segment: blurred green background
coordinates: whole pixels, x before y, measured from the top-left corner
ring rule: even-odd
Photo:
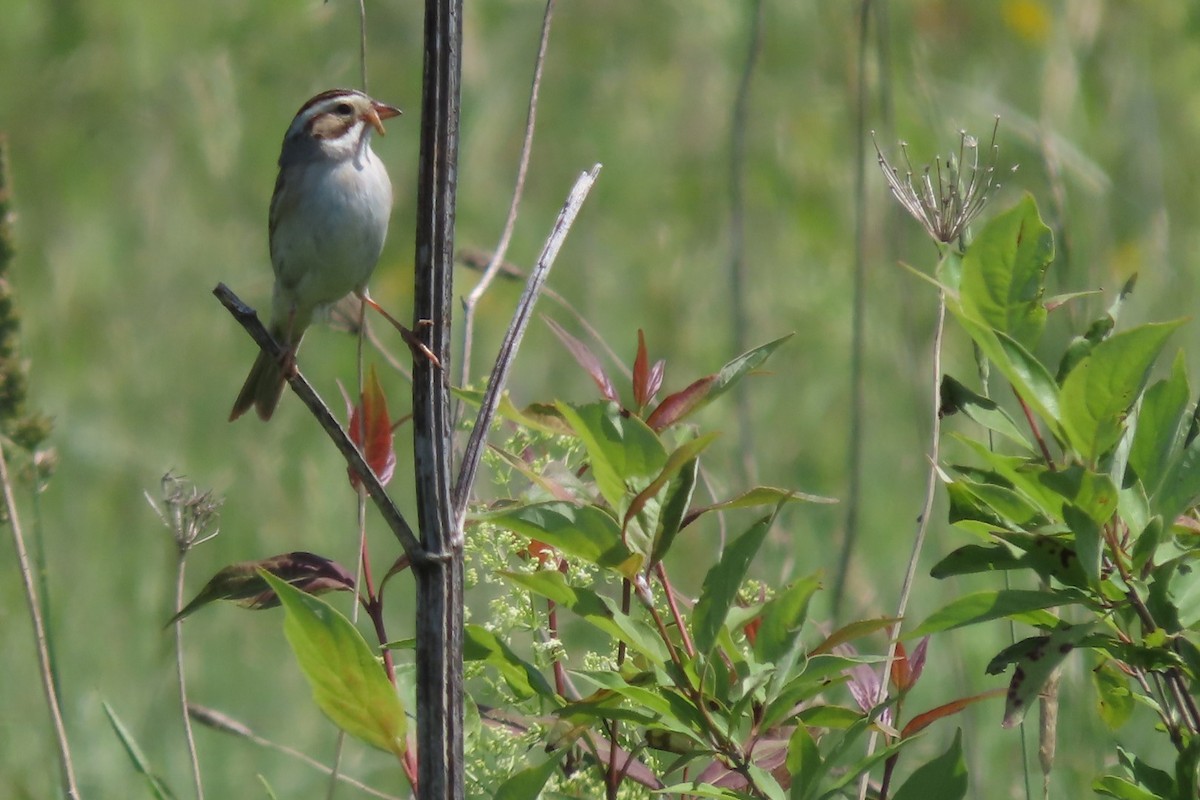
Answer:
[[[169,3],[0,0],[0,128],[9,134],[18,252],[12,275],[20,301],[35,405],[54,417],[60,470],[37,504],[47,555],[53,632],[78,770],[87,797],[144,796],[100,710],[108,699],[179,793],[188,793],[169,642],[174,546],[142,496],[171,468],[225,497],[220,537],[192,555],[189,592],[223,564],[301,548],[353,563],[353,501],[338,457],[296,402],[287,400],[271,424],[224,421],[255,349],[208,292],[220,280],[260,307],[270,296],[265,219],[281,136],[299,104],[324,87],[358,84],[357,8],[346,1]],[[1124,322],[1190,315],[1197,296],[1200,199],[1200,8],[1188,0],[1106,3],[1083,0],[919,1],[888,4],[866,38],[867,125],[889,153],[902,138],[919,162],[956,147],[960,128],[985,138],[999,113],[1001,164],[1016,164],[990,211],[1032,191],[1059,238],[1054,290],[1106,289],[1057,315],[1057,341],[1104,306],[1132,272],[1141,280]],[[630,364],[640,326],[655,357],[668,357],[666,389],[677,389],[735,356],[729,299],[731,116],[751,30],[751,2],[561,2],[553,24],[527,190],[509,259],[526,267],[535,256],[575,175],[599,161],[605,169],[563,251],[550,285],[575,305]],[[859,3],[768,1],[746,124],[746,252],[751,343],[797,334],[768,364],[773,374],[747,382],[759,482],[846,497],[859,52]],[[894,607],[921,502],[928,424],[933,294],[896,263],[929,269],[935,251],[890,201],[871,152],[866,163],[866,449],[860,543],[851,567],[847,616],[882,615]],[[466,4],[458,245],[494,247],[512,191],[543,4],[481,0]],[[187,624],[192,698],[235,715],[269,737],[327,759],[333,741],[282,641],[279,615],[209,608]],[[373,284],[373,296],[405,318],[411,301],[412,221],[421,67],[419,3],[369,3],[371,94],[408,110],[376,144],[398,190],[391,235]],[[0,600],[0,795],[50,798],[57,780],[12,549],[5,544]],[[261,772],[283,797],[314,797],[317,776],[295,762],[207,730],[197,731],[211,797],[262,796],[254,777]],[[1097,726],[1083,660],[1068,668],[1054,797],[1081,796],[1116,738]],[[810,506],[789,510],[760,567],[770,583],[836,564],[845,507]],[[913,712],[1003,683],[982,670],[1004,639],[999,629],[935,639],[928,679],[909,702]],[[999,730],[999,702],[962,716],[976,797],[1017,797],[1021,748],[1016,732]],[[592,398],[595,390],[542,323],[533,325],[510,385],[515,401]],[[327,399],[352,375],[353,340],[321,329],[309,336],[302,363]],[[727,432],[707,462],[722,493],[744,486],[731,400],[708,409],[701,422]],[[519,290],[501,283],[481,304],[474,375],[485,370]],[[347,771],[396,792],[402,784],[390,759],[351,746]],[[918,620],[971,585],[924,579],[918,584],[911,615]],[[961,542],[938,506],[924,565]],[[950,327],[950,372],[972,375],[963,337]],[[404,455],[392,491],[412,508]],[[1194,324],[1176,339],[1200,369]],[[392,598],[395,637],[406,633],[402,591]],[[388,374],[394,406],[407,408],[407,385]],[[947,724],[921,746],[940,751],[953,730]],[[540,309],[581,335],[571,317],[547,302]],[[376,551],[392,552],[388,534],[374,527]],[[718,541],[712,530],[695,533],[705,547]],[[701,576],[679,573],[685,591]]]

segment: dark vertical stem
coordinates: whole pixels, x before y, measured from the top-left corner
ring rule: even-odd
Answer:
[[[850,560],[857,539],[861,495],[865,408],[864,391],[865,305],[866,277],[865,255],[866,241],[866,199],[865,195],[867,86],[866,68],[871,0],[863,0],[860,9],[858,52],[857,105],[855,124],[855,203],[856,210],[852,313],[852,339],[850,363],[851,381],[850,424],[847,465],[849,479],[846,502],[845,529],[834,580],[831,602],[832,614],[835,621],[840,618]]]
[[[763,0],[754,0],[747,57],[737,90],[732,117],[730,171],[730,268],[729,266],[734,353],[743,353],[747,348],[749,317],[746,298],[746,287],[748,280],[744,243],[745,213],[745,157],[751,84],[761,47],[762,36]],[[739,436],[739,448],[745,477],[752,483],[755,479],[755,468],[752,419],[747,392],[739,390],[735,394]]]
[[[461,546],[455,548],[451,493],[451,460],[452,452],[449,387],[452,279],[461,64],[462,0],[426,0],[420,160],[416,223],[414,327],[440,361],[440,367],[417,355],[413,367],[413,419],[416,490],[421,541],[427,557],[413,564],[417,581],[416,670],[418,797],[430,800],[457,800],[465,796],[463,771],[462,576]]]

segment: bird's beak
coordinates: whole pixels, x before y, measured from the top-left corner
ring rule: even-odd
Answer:
[[[370,125],[381,135],[385,135],[385,131],[382,120],[398,116],[403,113],[399,108],[372,100],[371,107],[367,112],[365,116]]]

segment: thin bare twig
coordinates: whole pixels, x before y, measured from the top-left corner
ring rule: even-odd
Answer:
[[[581,174],[574,185],[560,213],[529,278],[505,338],[500,347],[476,421],[464,452],[453,496],[456,536],[462,536],[462,527],[470,492],[483,450],[487,434],[499,403],[507,377],[543,285],[563,243],[581,207],[597,178],[602,165],[597,164],[588,172]]]
[[[0,445],[0,478],[8,523],[13,539],[29,612],[33,626],[41,680],[55,735],[63,792],[69,800],[79,800],[81,796],[76,781],[69,743],[56,687],[52,676],[47,635],[30,561],[26,548],[8,471],[6,458]]]
[[[500,271],[514,231],[531,155],[539,93],[553,12],[556,0],[548,0],[546,5],[532,83],[526,123],[518,167],[516,183],[500,239],[478,283],[463,300],[463,350],[459,384],[464,387],[469,383],[474,329],[475,311],[479,301]]]
[[[746,135],[749,117],[749,106],[752,81],[762,45],[762,31],[764,2],[755,0],[751,12],[751,26],[747,56],[738,86],[733,109],[730,164],[730,258],[729,273],[731,296],[730,306],[733,318],[733,352],[740,353],[748,350],[749,311],[747,307],[746,289],[749,279],[745,253],[745,189]],[[739,390],[734,393],[739,435],[739,448],[744,476],[751,484],[755,482],[756,465],[754,455],[752,416],[747,391]]]
[[[940,441],[941,419],[939,411],[941,401],[939,392],[942,376],[942,348],[946,307],[944,292],[939,291],[933,345],[932,406],[929,463],[924,500],[916,534],[901,590],[895,616],[899,621],[890,643],[875,704],[879,706],[886,700],[891,673],[896,660],[897,646],[900,640],[900,631],[915,580],[917,567],[927,533],[938,483],[938,464],[940,460]],[[879,734],[877,729],[872,731],[867,750],[867,759],[874,753]],[[860,785],[859,800],[865,800],[870,774],[864,773]]]
[[[413,563],[425,562],[429,558],[411,528],[355,445],[313,388],[298,370],[287,379],[294,392],[307,407],[346,459],[349,466],[361,478],[369,496]],[[259,346],[273,357],[283,359],[284,349],[271,337],[253,309],[243,303],[228,287],[221,283],[212,292]]]
[[[244,738],[259,746],[270,749],[295,759],[327,775],[334,776],[334,770],[327,765],[294,748],[274,742],[259,735],[242,723],[218,711],[191,703],[188,708],[189,715],[199,723],[216,730]],[[335,779],[369,795],[386,800],[402,800],[399,797],[385,793],[344,774],[338,774]]]

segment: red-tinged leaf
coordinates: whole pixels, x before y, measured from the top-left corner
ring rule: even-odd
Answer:
[[[545,322],[564,345],[582,368],[587,372],[596,384],[604,398],[610,401],[619,403],[619,395],[595,354],[581,341],[575,338],[551,319],[544,317]]]
[[[639,409],[644,407],[649,402],[650,394],[647,390],[649,385],[649,360],[643,330],[638,329],[638,346],[633,368],[633,389],[635,404]]]
[[[910,685],[914,685],[920,679],[926,660],[927,651],[930,637],[926,636],[920,640],[909,658],[909,670],[911,674]]]
[[[381,484],[386,486],[393,474],[396,462],[396,457],[393,445],[393,430],[386,404],[386,399],[373,364],[368,373],[360,403],[355,407],[350,420],[349,436],[362,453],[366,461],[378,478]],[[356,489],[361,487],[361,479],[354,470],[348,468],[348,474],[351,485]]]
[[[901,733],[902,738],[908,738],[922,730],[934,721],[952,715],[977,702],[1006,694],[1006,688],[998,688],[987,692],[949,702],[916,716],[905,725]]]
[[[648,426],[657,432],[665,429],[684,417],[693,410],[702,404],[716,382],[717,375],[709,375],[694,382],[684,389],[668,396],[657,406],[646,421]]]
[[[354,590],[354,577],[338,563],[324,557],[303,551],[296,551],[259,560],[233,564],[218,571],[195,597],[169,621],[168,625],[184,618],[205,605],[218,600],[236,601],[245,607],[253,609],[271,608],[279,605],[279,599],[259,574],[260,569],[269,572],[308,594],[318,594],[332,590]]]
[[[726,364],[715,374],[700,379],[684,390],[665,399],[646,422],[655,430],[662,430],[710,402],[738,383],[743,377],[754,372],[791,334],[785,336],[746,352]]]

